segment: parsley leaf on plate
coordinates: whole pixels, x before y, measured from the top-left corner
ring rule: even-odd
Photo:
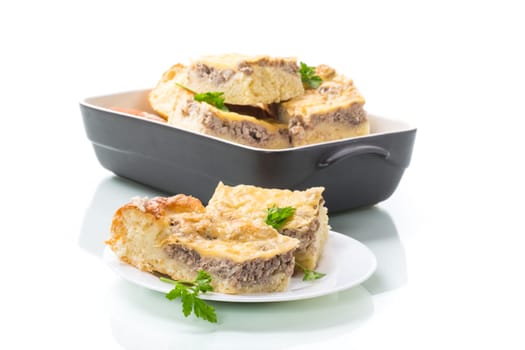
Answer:
[[[216,323],[217,321],[217,317],[214,308],[206,303],[202,300],[198,298],[195,297],[193,301],[193,310],[196,316],[203,319],[207,320],[212,323]]]
[[[275,205],[272,207],[267,209],[266,223],[276,229],[281,228],[286,222],[295,212],[295,208],[289,206],[287,207],[279,208]]]
[[[211,285],[211,276],[206,272],[200,269],[195,280],[190,282],[186,281],[176,281],[165,277],[161,277],[160,280],[167,283],[173,284],[174,288],[166,294],[166,299],[173,300],[179,298],[181,299],[182,307],[182,311],[185,317],[187,317],[191,314],[192,310],[196,317],[201,318],[215,324],[217,322],[217,318],[214,307],[213,307],[198,297],[201,292],[213,291],[213,287]]]
[[[319,279],[324,277],[327,274],[313,270],[307,269],[303,266],[296,262],[295,261],[295,265],[302,269],[304,274],[303,277],[303,281],[311,281]]]

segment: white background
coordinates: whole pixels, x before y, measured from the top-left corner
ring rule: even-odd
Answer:
[[[524,161],[525,79],[525,13],[518,1],[348,2],[327,0],[294,2],[276,1],[244,2],[202,1],[99,1],[79,2],[33,1],[2,2],[0,6],[1,180],[0,318],[2,330],[0,348],[175,348],[181,345],[210,348],[270,342],[267,348],[318,348],[322,346],[338,348],[480,348],[523,349],[525,317]],[[107,269],[97,255],[113,210],[135,192],[146,193],[146,189],[116,180],[98,164],[83,129],[77,101],[88,96],[152,87],[170,65],[203,55],[231,52],[295,56],[310,64],[327,63],[351,77],[366,98],[368,112],[406,121],[419,128],[412,162],[395,194],[376,207],[394,222],[405,267],[393,274],[395,289],[372,293],[373,282],[329,299],[290,305],[249,308],[221,305],[225,321],[216,327],[179,317],[176,305],[167,304],[163,298],[122,282]],[[333,217],[340,226],[354,216],[365,232],[367,212]],[[320,327],[330,317],[341,321],[341,327],[331,325],[316,333],[309,324],[315,316]],[[373,245],[388,259],[390,253],[357,232],[346,232]],[[293,325],[280,322],[281,330],[264,325],[290,316]],[[343,300],[348,308],[335,307]]]

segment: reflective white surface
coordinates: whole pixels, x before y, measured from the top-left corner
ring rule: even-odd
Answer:
[[[511,1],[490,2],[442,1],[431,5],[416,1],[346,3],[329,1],[296,4],[281,2],[258,7],[256,16],[247,4],[239,15],[237,2],[161,3],[92,1],[88,3],[28,2],[0,4],[0,28],[2,35],[0,164],[1,208],[0,289],[1,349],[171,349],[199,347],[203,349],[311,349],[328,348],[523,349],[525,317],[525,257],[523,139],[525,62],[522,10]],[[100,260],[113,211],[133,196],[158,194],[153,190],[116,177],[100,167],[85,136],[77,102],[84,97],[151,87],[170,65],[202,54],[232,51],[294,55],[310,64],[330,63],[352,77],[366,98],[371,113],[405,121],[419,128],[412,161],[394,195],[378,206],[330,216],[332,228],[366,244],[377,255],[378,271],[362,285],[340,293],[310,300],[270,304],[215,303],[222,321],[214,325],[195,319],[183,317],[179,307],[161,294],[124,282]]]

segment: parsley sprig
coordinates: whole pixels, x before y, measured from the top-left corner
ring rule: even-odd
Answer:
[[[301,269],[302,269],[304,274],[303,277],[303,281],[311,281],[319,279],[324,277],[327,274],[312,270],[308,269],[303,266],[296,261],[295,264],[297,266]]]
[[[276,229],[281,228],[286,222],[295,212],[295,208],[289,206],[287,207],[279,208],[275,205],[272,207],[267,209],[266,223]]]
[[[213,287],[211,285],[211,276],[206,272],[200,269],[197,276],[194,281],[177,281],[164,277],[160,277],[161,281],[172,284],[175,286],[171,291],[166,294],[167,299],[172,300],[180,298],[182,303],[182,310],[185,317],[187,317],[191,314],[192,310],[196,317],[201,318],[215,324],[217,322],[217,318],[214,307],[213,307],[198,297],[199,293],[205,293],[209,291],[213,291]]]
[[[203,93],[199,93],[194,95],[194,99],[199,102],[205,102],[216,107],[217,108],[223,111],[227,112],[230,110],[225,106],[224,101],[223,92],[207,92]]]
[[[187,87],[180,84],[176,83],[176,85],[194,94],[194,100],[200,102],[204,102],[209,104],[223,111],[228,112],[229,110],[225,105],[224,100],[225,102],[224,96],[223,98],[224,92],[212,92],[198,93],[192,90]]]
[[[305,87],[313,88],[314,89],[320,86],[322,82],[322,81],[321,77],[317,76],[315,71],[315,67],[309,66],[303,62],[300,62],[300,69],[299,71],[301,75],[301,79]]]

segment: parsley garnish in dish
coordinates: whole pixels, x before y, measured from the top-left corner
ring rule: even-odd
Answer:
[[[266,223],[276,229],[281,228],[285,223],[295,212],[295,208],[289,206],[287,207],[279,208],[274,205],[273,207],[267,209]]]
[[[227,112],[230,110],[225,106],[224,101],[223,92],[212,92],[198,93],[180,84],[176,83],[176,85],[194,94],[194,100],[200,102],[204,102],[209,104],[223,111]]]
[[[299,71],[301,75],[301,79],[304,85],[307,87],[315,89],[321,85],[322,81],[321,77],[315,74],[315,67],[309,66],[303,62],[300,62],[300,69]]]
[[[194,99],[199,102],[205,102],[216,107],[217,108],[223,111],[227,112],[229,111],[227,107],[225,106],[224,101],[223,92],[207,92],[205,93],[199,93],[194,95]]]
[[[206,272],[200,269],[195,280],[191,282],[185,281],[177,281],[164,277],[160,277],[161,281],[172,284],[175,286],[171,291],[166,294],[166,299],[173,300],[180,297],[182,304],[182,310],[185,317],[187,317],[191,314],[192,310],[196,317],[201,318],[212,323],[217,323],[217,318],[214,307],[213,307],[198,297],[201,292],[205,293],[209,291],[213,291],[213,287],[211,285],[211,276]]]

